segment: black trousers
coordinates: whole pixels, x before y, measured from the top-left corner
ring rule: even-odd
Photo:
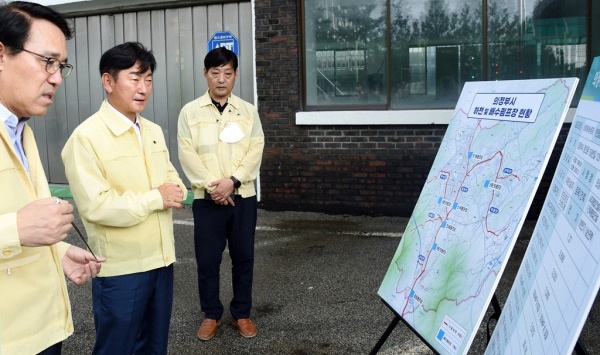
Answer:
[[[230,303],[230,313],[234,319],[249,318],[252,306],[252,291],[254,256],[254,245],[257,216],[257,196],[246,198],[235,196],[235,206],[221,206],[210,200],[200,199],[195,199],[193,203],[195,254],[197,263],[197,269],[200,304],[206,318],[215,319],[221,319],[224,311],[223,305],[220,299],[220,267],[224,249],[227,244],[232,263],[232,275],[233,297]]]
[[[57,343],[43,351],[38,354],[39,355],[61,355],[62,347],[62,342],[58,342],[60,343]]]

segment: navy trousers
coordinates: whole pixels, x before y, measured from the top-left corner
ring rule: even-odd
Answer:
[[[167,354],[168,337],[173,300],[173,265],[139,273],[118,276],[94,278],[92,282],[93,309],[96,332],[96,341],[93,351],[94,355],[139,354],[151,354],[162,355]]]
[[[193,204],[195,253],[197,264],[197,269],[200,304],[206,318],[215,319],[221,319],[224,309],[219,295],[220,283],[220,266],[224,249],[227,244],[232,263],[232,275],[233,297],[230,303],[230,312],[234,319],[249,318],[252,306],[252,291],[254,256],[254,245],[257,216],[257,196],[247,198],[235,197],[235,206],[223,206],[215,204],[212,200],[195,199]]]

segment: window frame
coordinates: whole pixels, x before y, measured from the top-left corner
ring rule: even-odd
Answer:
[[[421,109],[412,107],[407,109],[397,108],[392,108],[392,100],[391,65],[391,0],[385,0],[386,16],[385,40],[386,46],[386,84],[386,102],[381,104],[361,104],[353,105],[350,111],[348,105],[341,104],[323,105],[308,104],[306,58],[307,49],[305,23],[306,19],[305,6],[306,0],[300,0],[297,4],[300,16],[299,21],[300,44],[302,53],[300,57],[300,88],[302,93],[300,106],[301,112],[296,113],[296,124],[316,124],[315,113],[320,117],[317,124],[396,124],[400,123],[415,124],[447,124],[451,118],[454,108]],[[587,0],[587,30],[586,53],[586,63],[588,72],[591,64],[593,47],[592,38],[593,31],[592,20],[592,7],[591,0]],[[482,36],[482,47],[486,47],[488,43],[488,0],[481,0],[482,6],[481,16]],[[482,51],[482,81],[489,80],[489,63],[488,49]],[[567,118],[567,122],[571,122],[574,110],[570,109]],[[414,117],[428,117],[428,121],[422,121]],[[390,111],[394,114],[383,114]]]

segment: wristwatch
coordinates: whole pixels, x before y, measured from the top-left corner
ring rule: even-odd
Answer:
[[[241,187],[241,183],[238,179],[233,176],[230,177],[230,178],[233,182],[233,187],[237,189]]]

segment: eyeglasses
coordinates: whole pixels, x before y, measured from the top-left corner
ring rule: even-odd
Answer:
[[[27,50],[23,48],[14,48],[20,50],[39,57],[43,59],[46,63],[45,68],[46,72],[50,74],[54,74],[60,70],[62,78],[66,78],[72,73],[73,65],[66,63],[61,63],[57,58],[53,58],[49,57]]]

